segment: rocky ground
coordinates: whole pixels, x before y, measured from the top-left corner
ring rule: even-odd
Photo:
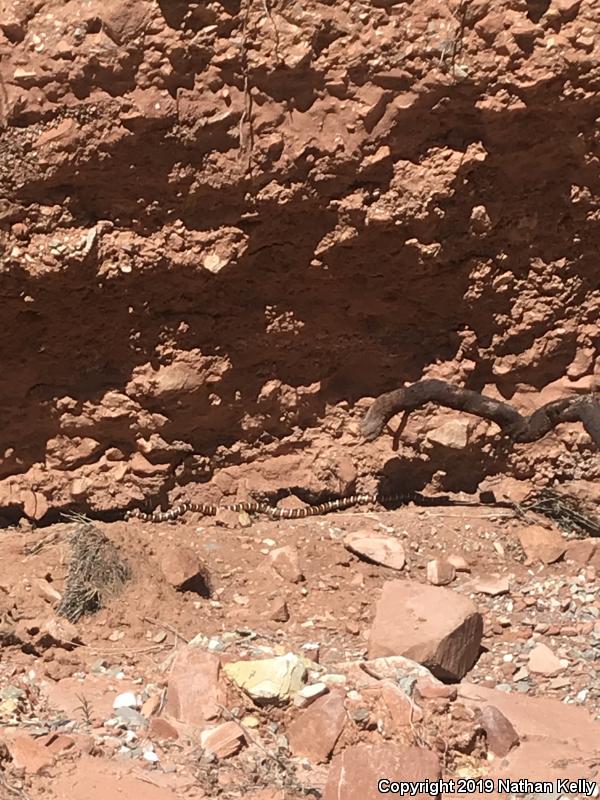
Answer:
[[[160,799],[218,797],[269,800],[310,796],[351,800],[378,796],[377,780],[454,780],[457,797],[461,779],[600,779],[600,539],[565,536],[543,517],[520,518],[507,508],[408,505],[392,510],[347,511],[305,521],[271,521],[223,511],[217,519],[196,518],[165,524],[72,522],[41,529],[8,529],[0,539],[2,789],[7,797],[85,800],[138,796]],[[56,613],[69,593],[69,569],[76,540],[91,528],[106,534],[131,572],[123,590],[102,609],[71,623]],[[580,792],[557,791],[553,796],[586,796]]]

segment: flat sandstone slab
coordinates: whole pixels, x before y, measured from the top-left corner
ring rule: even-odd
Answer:
[[[413,660],[427,667],[438,679],[459,681],[472,668],[478,656],[483,630],[483,619],[471,600],[447,588],[424,585],[414,581],[396,580],[385,583],[377,608],[369,639],[368,654],[369,659],[385,656],[400,655]]]

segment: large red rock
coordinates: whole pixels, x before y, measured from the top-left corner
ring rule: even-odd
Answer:
[[[581,564],[587,564],[593,559],[597,551],[598,545],[598,539],[590,538],[567,541],[565,559]]]
[[[160,558],[160,568],[167,582],[176,589],[184,588],[188,583],[191,590],[204,595],[209,594],[209,582],[206,568],[195,551],[188,547],[171,545]]]
[[[480,721],[485,731],[489,750],[497,756],[506,756],[519,742],[519,737],[511,722],[494,706],[489,705],[482,708],[481,711]]]
[[[346,719],[343,696],[340,692],[335,691],[316,700],[295,720],[288,726],[287,733],[290,748],[294,755],[308,759],[315,764],[327,761],[343,729]]]
[[[30,736],[22,734],[15,737],[14,741],[9,746],[11,756],[15,767],[24,769],[25,772],[35,774],[40,772],[51,765],[54,759],[53,754],[41,743],[35,740]]]
[[[437,677],[444,680],[460,680],[474,664],[478,656],[483,629],[482,616],[469,599],[449,589],[424,585],[413,581],[397,581],[385,583],[370,634],[368,652],[369,658],[384,656],[399,655],[409,658],[425,666]]]
[[[220,661],[217,655],[198,648],[186,647],[180,649],[173,663],[169,678],[164,713],[179,721],[193,725],[204,726],[207,721],[215,719],[219,713],[218,705],[223,703],[218,683],[220,668]]]
[[[539,561],[548,564],[553,563],[561,558],[564,554],[567,548],[567,543],[558,531],[547,529],[539,525],[530,525],[520,531],[518,535],[521,545],[530,564]]]
[[[276,573],[285,580],[293,583],[297,583],[303,580],[304,576],[300,564],[298,550],[290,544],[270,551],[269,558],[270,562]]]
[[[378,789],[379,780],[400,781],[439,780],[441,775],[440,763],[436,755],[429,750],[389,743],[379,744],[359,744],[347,748],[332,761],[324,791],[323,800],[380,800],[384,795]],[[417,792],[410,797],[431,800],[432,796],[429,792]]]

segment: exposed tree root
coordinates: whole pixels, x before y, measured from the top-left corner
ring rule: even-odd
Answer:
[[[370,441],[378,437],[383,431],[388,421],[399,412],[411,412],[431,402],[442,406],[469,413],[495,422],[512,441],[520,443],[532,442],[541,439],[559,423],[580,421],[597,446],[600,447],[600,399],[592,393],[553,401],[542,406],[530,415],[524,416],[509,404],[486,396],[474,391],[461,388],[437,379],[425,379],[407,387],[403,387],[381,395],[376,399],[362,420],[361,431],[364,438]]]

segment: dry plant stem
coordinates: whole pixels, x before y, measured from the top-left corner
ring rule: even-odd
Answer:
[[[249,742],[250,742],[260,749],[265,755],[283,767],[284,765],[282,761],[274,754],[270,751],[255,737],[249,732],[248,728],[241,723],[232,713],[228,708],[220,704],[216,704],[220,710],[227,718],[229,720],[235,723],[240,729]]]
[[[424,518],[436,517],[449,518],[474,519],[485,519],[492,520],[511,519],[515,517],[516,512],[503,514],[492,513],[490,514],[470,514],[466,518],[464,514],[440,513],[425,512]]]
[[[46,547],[57,542],[61,534],[57,533],[53,533],[46,536],[38,542],[29,546],[23,548],[23,553],[27,556],[31,556],[37,554]]]
[[[276,62],[279,65],[282,61],[280,56],[279,47],[280,41],[278,29],[273,16],[269,2],[269,0],[263,0],[263,6],[265,13],[268,17],[271,23],[274,33],[275,44],[274,46]]]
[[[163,651],[169,647],[169,645],[155,645],[146,647],[134,648],[127,648],[127,655],[135,654],[136,655],[149,653]],[[100,655],[123,654],[123,648],[114,648],[94,647],[92,648],[88,648],[87,652]]]
[[[248,70],[247,32],[252,0],[246,0],[246,6],[244,12],[242,28],[242,53],[243,89],[244,107],[239,124],[239,139],[240,153],[243,154],[247,149],[248,162],[246,171],[251,172],[251,163],[254,139],[252,120],[252,98]],[[248,137],[246,141],[245,130],[246,123],[248,126]]]
[[[5,796],[8,798],[8,796],[20,798],[22,800],[30,800],[30,796],[23,790],[15,787],[8,783],[4,775],[0,772],[0,788],[5,789],[8,795],[0,794],[2,798]]]
[[[6,128],[8,124],[7,113],[8,115],[8,94],[2,72],[1,68],[0,71],[0,129]]]
[[[431,402],[452,409],[469,413],[496,423],[511,440],[518,443],[527,443],[539,440],[561,422],[581,421],[596,445],[600,447],[600,401],[592,394],[561,399],[545,404],[528,416],[523,416],[510,404],[486,396],[472,390],[464,389],[437,379],[425,379],[407,387],[403,387],[381,395],[372,404],[361,423],[361,432],[364,438],[370,441],[378,437],[391,418],[397,413],[413,411]]]
[[[173,633],[174,636],[187,644],[190,641],[175,629],[175,628],[168,624],[147,616],[143,616],[141,619],[151,624]]]

